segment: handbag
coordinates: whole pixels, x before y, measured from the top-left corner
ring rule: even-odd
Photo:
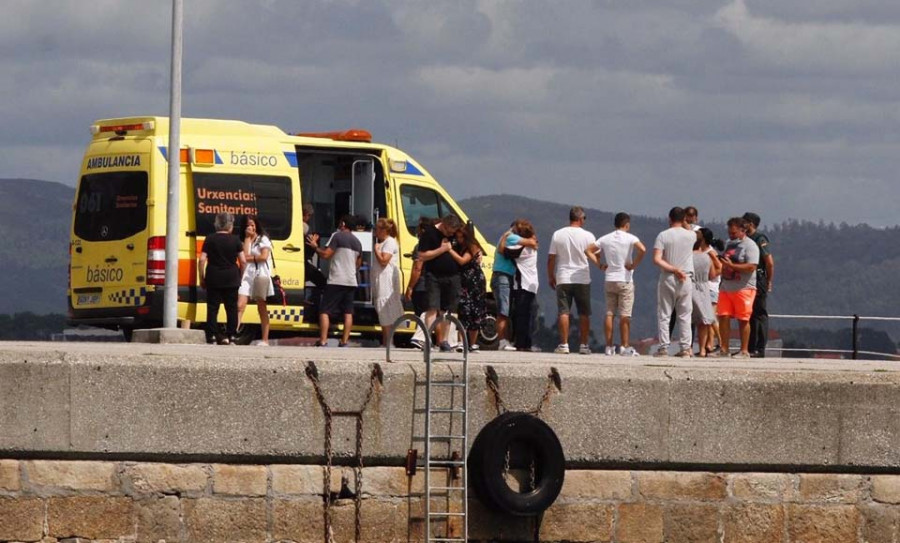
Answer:
[[[263,300],[267,303],[286,305],[286,294],[283,288],[279,275],[257,276],[254,280],[253,290],[254,299],[262,301]],[[270,283],[274,291],[274,295],[268,296],[268,291]],[[273,269],[275,266],[274,252],[270,250],[270,254],[273,264]],[[257,283],[265,285],[265,290],[261,285],[257,291]],[[268,271],[268,262],[264,263]],[[256,297],[258,291],[260,296]]]
[[[272,283],[272,281],[270,277],[266,275],[257,275],[254,279],[251,290],[251,299],[255,301],[262,301],[267,299],[269,290]]]

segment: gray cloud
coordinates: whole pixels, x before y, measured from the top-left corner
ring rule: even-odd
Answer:
[[[277,125],[288,131],[362,127],[410,152],[458,197],[504,192],[607,209],[659,216],[675,203],[696,203],[704,216],[722,218],[752,207],[771,222],[793,217],[897,225],[893,208],[900,189],[893,181],[900,95],[895,83],[900,65],[900,5],[888,0],[804,0],[634,1],[620,2],[334,0],[329,2],[280,0],[233,2],[185,0],[184,116],[231,118]],[[7,99],[0,102],[0,176],[39,178],[74,183],[89,124],[98,118],[140,114],[168,114],[169,3],[59,0],[43,3],[15,0],[4,3],[5,16],[0,25],[0,88]]]

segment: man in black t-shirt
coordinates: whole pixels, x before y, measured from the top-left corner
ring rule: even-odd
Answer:
[[[457,232],[462,226],[460,219],[454,215],[447,215],[434,225],[425,227],[419,238],[419,257],[424,263],[424,269],[427,298],[426,324],[429,328],[437,316],[438,311],[456,313],[458,304],[458,295],[460,288],[459,266],[449,253],[451,246]],[[436,343],[442,351],[451,351],[447,336],[448,322],[444,321],[436,328]]]

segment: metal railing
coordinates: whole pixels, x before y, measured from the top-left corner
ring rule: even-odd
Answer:
[[[862,316],[857,314],[849,315],[803,315],[769,314],[769,318],[789,319],[830,320],[851,321],[852,349],[795,348],[786,348],[782,346],[781,351],[796,352],[830,353],[841,354],[850,354],[852,359],[856,360],[860,354],[879,356],[883,356],[889,358],[900,359],[900,354],[862,350],[859,347],[859,327],[861,321],[900,322],[900,317],[888,317]]]

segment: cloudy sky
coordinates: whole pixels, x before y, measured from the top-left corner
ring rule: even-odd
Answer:
[[[401,146],[423,164],[458,198],[486,194],[512,193],[559,202],[662,217],[671,205],[697,204],[703,217],[724,218],[753,208],[768,222],[794,218],[896,226],[900,184],[895,181],[900,152],[900,3],[895,0],[552,0],[331,0],[185,0],[184,116],[237,119],[277,125],[289,132],[366,127],[377,140]],[[90,125],[96,118],[168,113],[171,2],[167,0],[3,0],[0,24],[0,177],[36,178],[74,185]]]

